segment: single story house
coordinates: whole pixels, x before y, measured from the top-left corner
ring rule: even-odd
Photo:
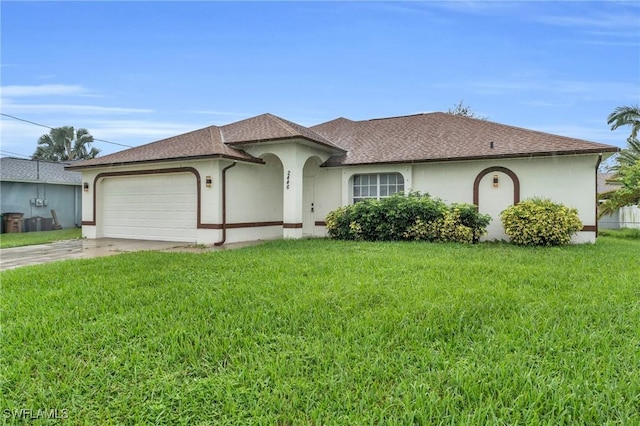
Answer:
[[[499,217],[500,212],[522,199],[536,196],[545,197],[578,209],[584,227],[573,242],[590,242],[596,239],[596,169],[603,158],[617,151],[617,147],[444,113],[427,113],[414,115],[358,121],[340,118],[308,128],[268,113],[222,126],[212,126],[76,164],[66,168],[82,172],[84,190],[82,218],[83,235],[88,238],[110,237],[181,241],[208,244],[275,238],[296,238],[326,235],[325,218],[330,211],[365,198],[380,198],[402,191],[421,191],[449,202],[473,203],[493,218],[488,230],[488,239],[506,239]]]
[[[601,216],[598,221],[598,227],[605,229],[636,228],[640,228],[640,207],[633,205],[620,208],[614,213]],[[597,178],[597,193],[600,194],[619,189],[621,185],[611,181],[615,174],[615,173],[610,172],[608,173],[598,173]]]
[[[24,215],[23,231],[39,230],[34,227],[29,228],[29,218],[41,218],[52,219],[51,210],[55,210],[59,224],[64,228],[80,227],[82,218],[82,177],[80,172],[66,171],[64,167],[73,163],[60,163],[8,157],[2,157],[0,161],[0,205],[1,213],[20,213]]]

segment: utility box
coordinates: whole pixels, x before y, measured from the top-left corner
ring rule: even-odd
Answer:
[[[4,229],[6,233],[21,233],[23,229],[23,219],[24,213],[9,213],[2,213],[3,217]]]
[[[53,224],[53,218],[48,218],[37,216],[25,219],[25,232],[49,231],[54,229]]]

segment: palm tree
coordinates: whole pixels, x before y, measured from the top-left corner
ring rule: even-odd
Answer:
[[[32,157],[34,159],[39,159],[57,162],[64,161],[82,159],[90,159],[95,157],[99,154],[100,150],[89,145],[94,141],[93,137],[87,129],[81,128],[76,130],[71,126],[63,126],[63,127],[51,129],[49,133],[41,136],[38,141],[38,146]]]
[[[634,106],[624,106],[618,107],[608,116],[607,123],[611,126],[611,130],[614,130],[622,126],[631,126],[631,133],[627,140],[630,141],[635,139],[637,143],[637,137],[640,130],[640,108],[636,105]]]
[[[611,127],[611,131],[623,126],[631,126],[631,135],[627,138],[628,146],[625,150],[624,148],[617,157],[617,164],[611,169],[617,170],[624,165],[632,165],[640,160],[640,142],[637,138],[640,131],[640,108],[637,106],[624,106],[618,107],[607,117],[607,122]]]
[[[640,142],[637,138],[640,131],[640,108],[637,106],[624,106],[618,107],[607,117],[607,122],[611,127],[611,131],[623,126],[631,126],[631,131],[630,135],[627,139],[628,147],[620,151],[616,158],[616,163],[611,169],[616,172],[608,182],[622,185],[619,189],[599,194],[599,198],[602,202],[599,207],[599,215],[602,216],[616,212],[619,208],[629,205],[638,203],[640,199],[640,189],[637,177],[633,179],[630,177],[633,173],[638,174],[638,164],[640,164]]]

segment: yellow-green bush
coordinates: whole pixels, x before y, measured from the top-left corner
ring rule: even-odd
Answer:
[[[582,229],[583,225],[579,218],[577,209],[567,207],[559,203],[555,203],[548,199],[535,198],[522,201],[516,205],[510,207],[501,213],[501,219],[506,233],[513,243],[521,245],[546,246],[554,246],[568,244],[575,233]]]

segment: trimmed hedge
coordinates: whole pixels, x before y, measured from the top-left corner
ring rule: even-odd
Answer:
[[[345,240],[386,241],[411,240],[421,240],[442,242],[451,241],[470,243],[476,242],[485,232],[491,217],[478,213],[476,205],[466,204],[454,204],[450,206],[438,199],[431,198],[428,194],[411,193],[406,196],[398,194],[379,200],[364,200],[352,205],[341,207],[329,213],[326,219],[326,224],[330,238]]]
[[[577,209],[567,207],[559,203],[555,203],[548,199],[535,198],[522,201],[516,205],[510,207],[501,213],[501,219],[506,233],[513,243],[520,245],[543,246],[554,246],[568,244],[575,233],[582,229],[583,225],[579,218]]]

